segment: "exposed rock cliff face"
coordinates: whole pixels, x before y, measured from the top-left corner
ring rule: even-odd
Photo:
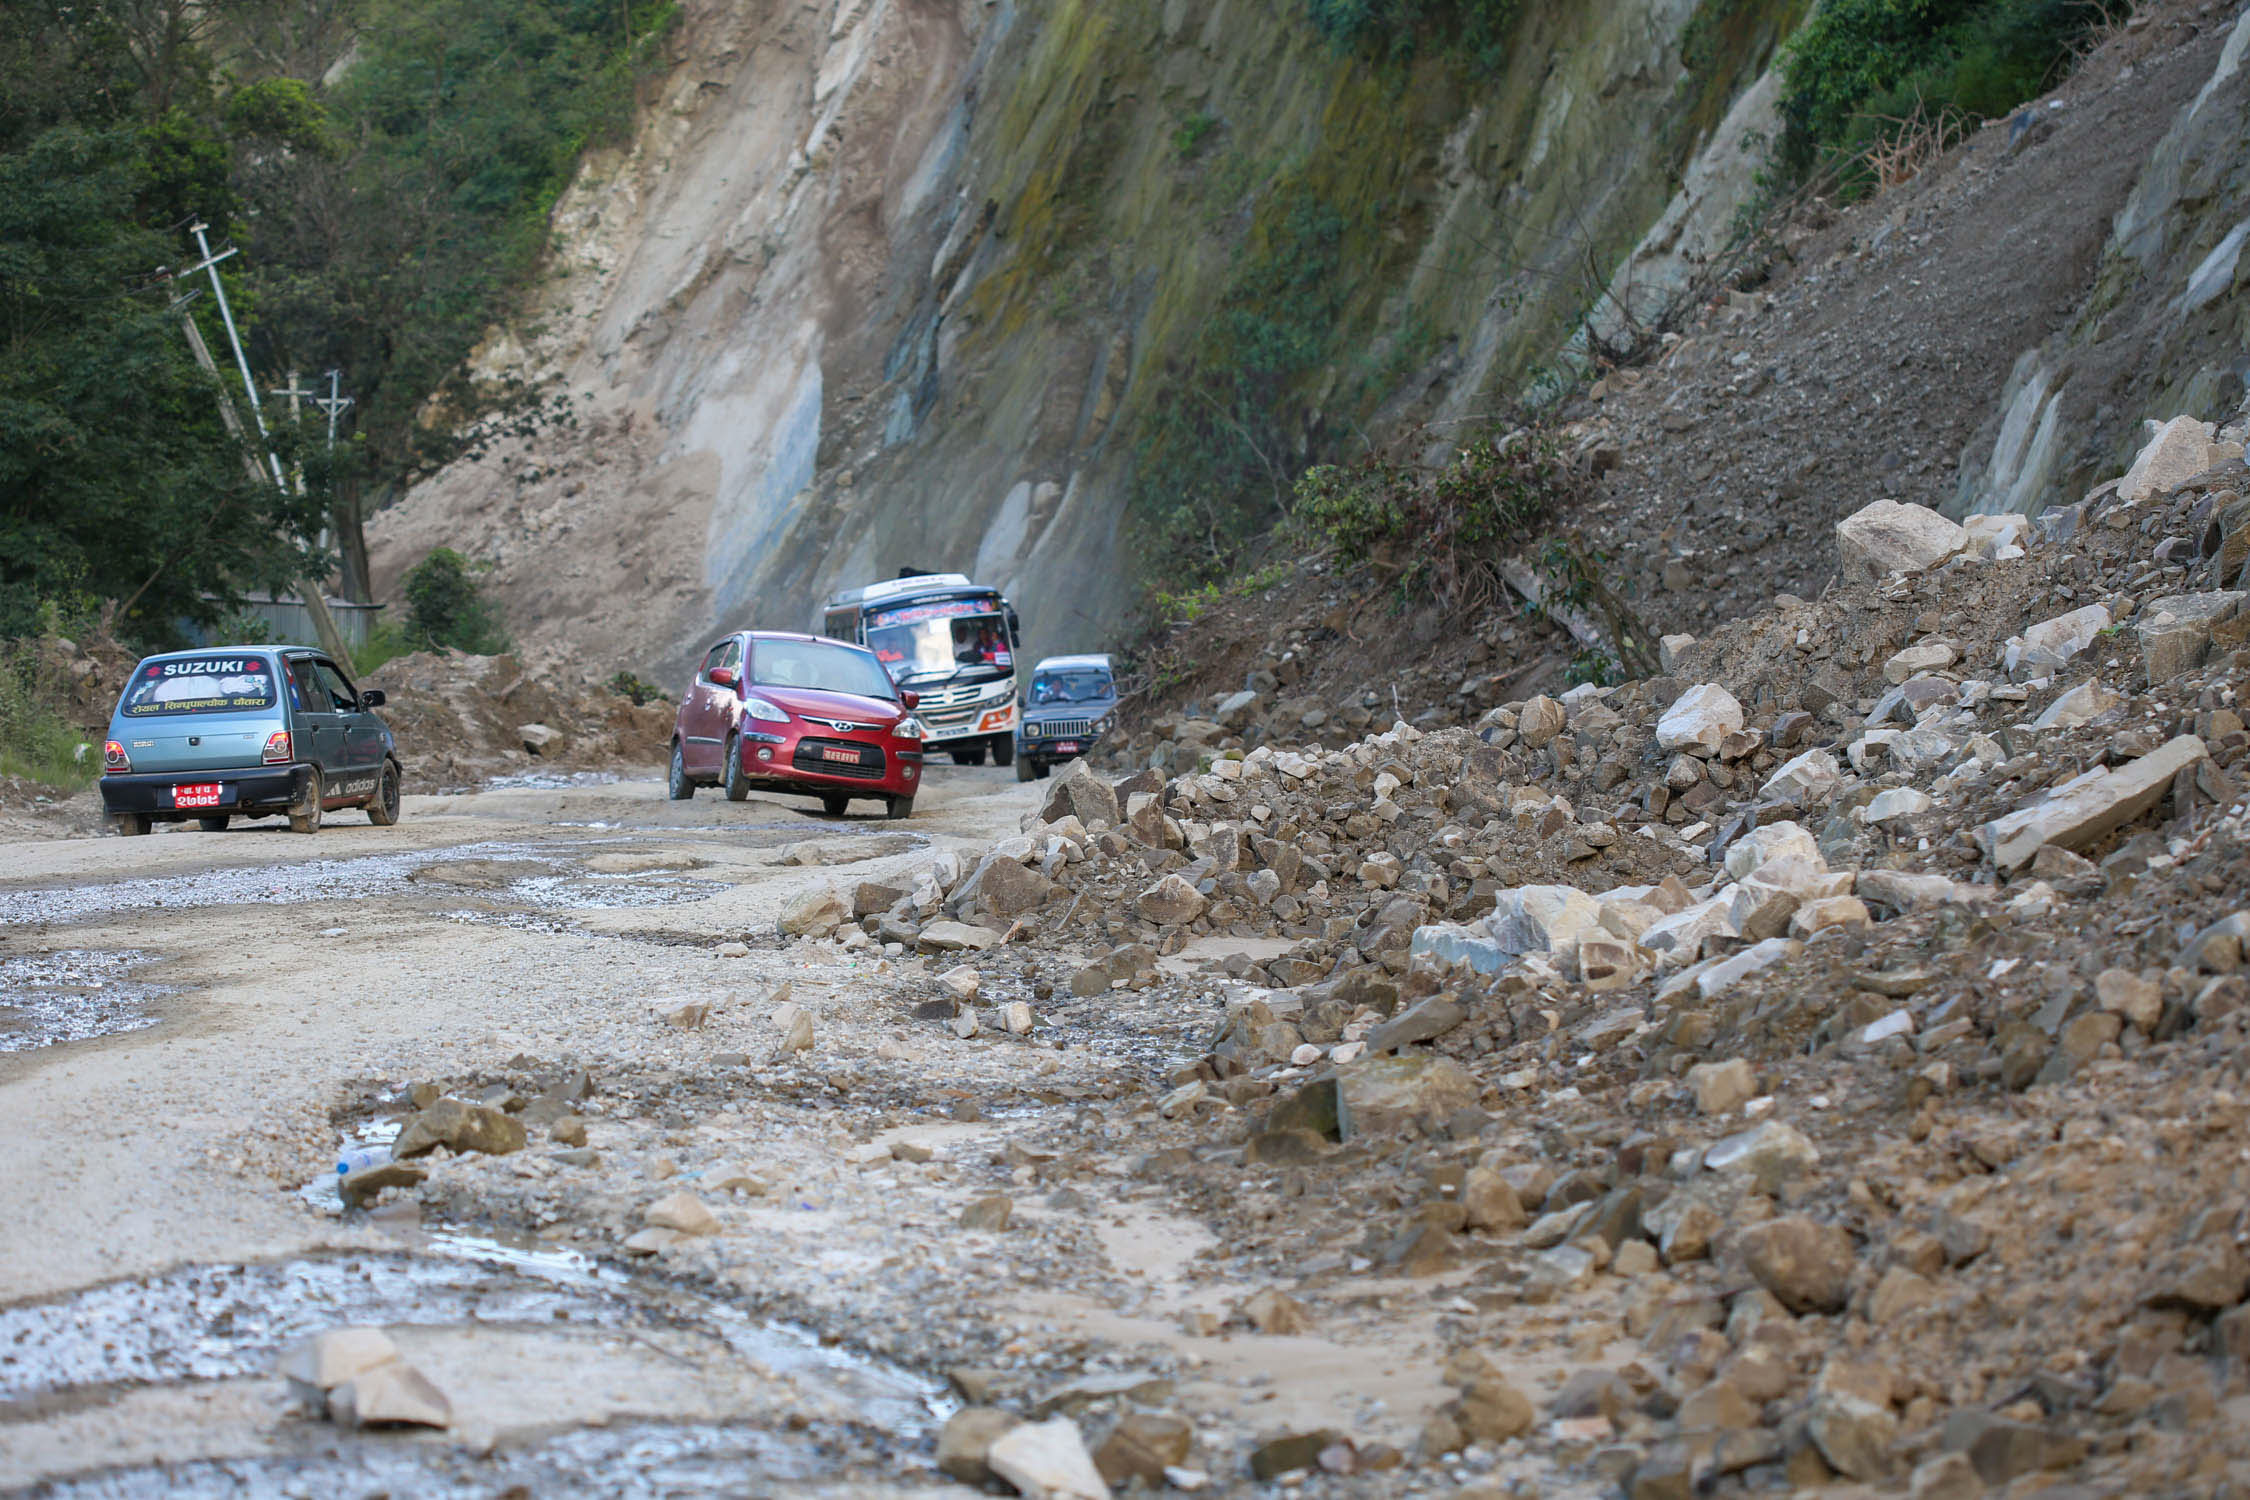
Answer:
[[[535,314],[494,339],[483,360],[558,383],[577,400],[578,427],[502,444],[424,484],[374,525],[378,588],[441,541],[484,557],[527,649],[675,670],[719,622],[803,628],[823,591],[914,565],[968,569],[1011,588],[1036,651],[1105,646],[1135,594],[1147,512],[1178,498],[1134,489],[1154,429],[1212,373],[1205,332],[1219,316],[1252,317],[1301,346],[1273,380],[1250,451],[1277,474],[1359,432],[1427,419],[1441,442],[1537,380],[1608,286],[1646,315],[1651,288],[1678,288],[1749,182],[1739,140],[1766,104],[1742,98],[1803,8],[1800,0],[1530,0],[1497,71],[1434,54],[1401,71],[1340,56],[1287,0],[1027,0],[990,6],[919,0],[834,0],[808,5],[691,3],[668,76],[627,154],[591,163],[556,211],[555,275]],[[1637,243],[1644,275],[1618,270]]]

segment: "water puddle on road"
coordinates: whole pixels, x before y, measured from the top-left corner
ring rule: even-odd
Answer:
[[[131,971],[151,959],[138,951],[101,951],[68,949],[0,960],[0,1052],[18,1052],[149,1028],[160,1020],[146,1008],[152,1001],[174,992],[170,988],[130,978]]]
[[[585,910],[701,901],[726,888],[723,883],[660,873],[622,875],[576,874],[561,870],[611,846],[600,842],[546,846],[491,842],[435,850],[205,870],[179,876],[137,877],[100,884],[49,887],[0,892],[0,926],[71,923],[126,912],[233,905],[287,905],[405,894],[417,888],[478,887],[496,902],[556,910]],[[468,878],[447,878],[465,868]],[[519,877],[509,867],[524,867]]]
[[[605,1423],[542,1430],[475,1455],[443,1442],[311,1427],[317,1446],[278,1430],[266,1450],[190,1463],[92,1473],[53,1483],[44,1493],[93,1496],[376,1493],[490,1496],[522,1484],[533,1494],[681,1495],[755,1492],[760,1484],[834,1476],[839,1461],[919,1467],[935,1425],[948,1410],[940,1385],[882,1360],[823,1345],[815,1336],[668,1282],[604,1267],[573,1251],[434,1233],[421,1252],[340,1253],[273,1263],[202,1266],[96,1287],[62,1299],[0,1308],[0,1425],[122,1398],[137,1390],[268,1376],[279,1353],[297,1339],[334,1327],[362,1324],[492,1339],[611,1334],[685,1364],[655,1341],[658,1337],[703,1351],[696,1364],[731,1363],[781,1396],[734,1419],[672,1423],[620,1416]],[[826,1411],[825,1421],[789,1416]]]

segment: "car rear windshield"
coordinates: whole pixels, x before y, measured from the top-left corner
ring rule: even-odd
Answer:
[[[807,688],[885,699],[895,698],[897,690],[885,668],[869,651],[828,642],[755,641],[752,648],[751,678],[754,685]]]
[[[149,661],[138,667],[120,702],[120,713],[130,717],[176,714],[255,712],[273,708],[277,701],[275,676],[271,662],[262,657],[215,655],[204,657]]]

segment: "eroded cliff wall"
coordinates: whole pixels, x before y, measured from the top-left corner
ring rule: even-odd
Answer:
[[[1272,495],[1178,479],[1230,465],[1279,480],[1305,460],[1419,421],[1443,444],[1542,380],[1588,312],[1677,283],[1749,182],[1739,138],[1757,130],[1756,83],[1802,0],[1526,0],[1502,58],[1473,61],[1433,47],[1407,65],[1340,54],[1292,0],[968,0],[692,3],[674,42],[677,56],[628,152],[591,162],[556,211],[553,277],[520,325],[496,334],[480,363],[558,385],[574,398],[577,424],[497,443],[419,487],[373,527],[379,589],[434,544],[484,557],[527,648],[671,673],[722,623],[804,628],[824,591],[917,566],[967,569],[1010,588],[1038,652],[1108,646],[1150,573],[1174,575],[1205,506],[1218,533]],[[1227,360],[1257,365],[1251,421],[1211,395],[1244,388]],[[1619,274],[1643,236],[1649,277]]]

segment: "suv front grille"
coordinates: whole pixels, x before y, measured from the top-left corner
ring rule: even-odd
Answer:
[[[1039,724],[1042,738],[1081,738],[1091,736],[1093,729],[1093,721],[1089,719],[1068,720],[1041,720]]]
[[[884,777],[886,768],[884,752],[879,746],[852,741],[806,737],[799,740],[792,758],[792,765],[800,771],[876,780]],[[832,749],[852,751],[857,761],[850,762],[828,758],[825,752]]]

